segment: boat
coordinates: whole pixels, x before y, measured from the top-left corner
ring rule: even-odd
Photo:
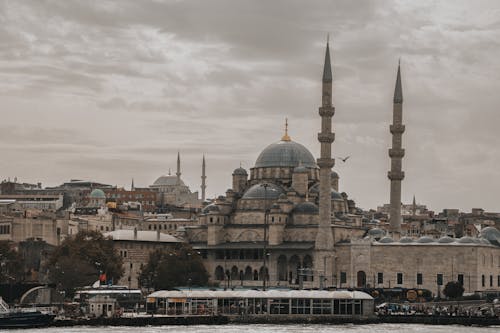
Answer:
[[[47,326],[53,322],[55,315],[41,312],[35,309],[25,310],[10,309],[6,302],[0,296],[0,329],[5,328],[22,328],[43,327]]]

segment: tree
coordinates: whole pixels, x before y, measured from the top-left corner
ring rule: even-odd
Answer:
[[[21,256],[14,246],[14,243],[10,241],[0,241],[0,283],[13,283],[21,281],[23,278],[23,261]]]
[[[452,299],[457,298],[462,296],[464,292],[464,288],[460,282],[456,281],[451,281],[446,284],[444,289],[443,292],[445,296]]]
[[[139,279],[142,287],[152,288],[156,290],[165,289],[171,289],[178,286],[195,285],[201,286],[208,284],[208,274],[198,253],[194,251],[186,244],[181,244],[172,250],[156,250],[150,254],[148,262],[141,271]]]
[[[65,239],[62,244],[55,249],[49,260],[49,279],[56,284],[58,288],[65,291],[67,295],[72,295],[75,288],[90,285],[99,279],[100,273],[105,273],[108,280],[117,281],[124,273],[122,257],[114,249],[112,240],[104,237],[101,233],[93,231],[80,231],[75,237]]]

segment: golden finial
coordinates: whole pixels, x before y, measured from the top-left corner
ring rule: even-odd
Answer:
[[[281,139],[283,141],[291,141],[291,139],[288,134],[288,120],[286,117],[285,126],[285,133]]]

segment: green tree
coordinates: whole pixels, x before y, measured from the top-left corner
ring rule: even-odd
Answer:
[[[180,286],[190,286],[194,285],[201,286],[207,285],[208,281],[208,274],[202,262],[200,255],[185,244],[181,244],[171,250],[156,250],[150,254],[148,262],[141,271],[139,279],[142,287],[152,288],[156,290],[160,290],[171,289]]]
[[[100,273],[105,273],[108,280],[116,281],[122,276],[124,271],[122,258],[113,247],[113,242],[110,238],[105,238],[101,233],[93,231],[81,231],[74,237],[65,239],[62,244],[55,249],[49,260],[49,276],[52,282],[56,284],[60,290],[64,290],[67,295],[71,296],[75,288],[90,285],[98,280]]]
[[[445,296],[452,299],[457,298],[462,296],[464,292],[464,288],[460,282],[456,281],[451,281],[446,284],[444,289],[443,292]]]
[[[13,242],[9,241],[0,241],[0,283],[14,283],[23,280],[23,260],[21,256],[15,247]]]

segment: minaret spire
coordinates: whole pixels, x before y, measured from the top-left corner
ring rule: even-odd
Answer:
[[[288,118],[286,118],[285,121],[285,132],[281,139],[283,141],[291,141],[291,139],[289,135],[288,134]]]
[[[134,182],[134,178],[132,178],[131,185],[131,191],[134,191],[135,189]]]
[[[322,81],[322,105],[319,109],[319,114],[321,117],[321,131],[318,135],[318,140],[320,143],[321,150],[320,158],[316,161],[319,168],[319,179],[320,183],[319,188],[319,223],[315,243],[315,267],[322,267],[324,268],[323,276],[317,276],[321,286],[323,285],[324,275],[329,276],[327,267],[323,267],[334,246],[334,242],[331,224],[331,172],[334,165],[334,159],[332,159],[331,146],[334,139],[334,133],[332,133],[332,118],[336,110],[332,105],[332,76],[329,46],[329,41],[327,41],[324,65]]]
[[[402,123],[403,100],[401,78],[400,64],[398,62],[398,68],[395,89],[393,104],[393,123],[390,127],[390,131],[392,135],[392,147],[389,151],[389,156],[391,159],[391,170],[387,173],[391,183],[390,188],[390,207],[389,228],[394,238],[399,238],[401,231],[401,184],[404,177],[404,173],[402,170],[402,158],[404,157],[405,151],[402,147],[402,135],[405,131],[405,127]]]
[[[202,164],[202,175],[201,177],[202,181],[201,185],[202,197],[202,202],[204,202],[206,198],[206,168],[205,155],[203,155]]]
[[[180,183],[181,170],[180,163],[180,153],[178,150],[177,163],[177,173],[176,171],[177,181],[179,185]]]

